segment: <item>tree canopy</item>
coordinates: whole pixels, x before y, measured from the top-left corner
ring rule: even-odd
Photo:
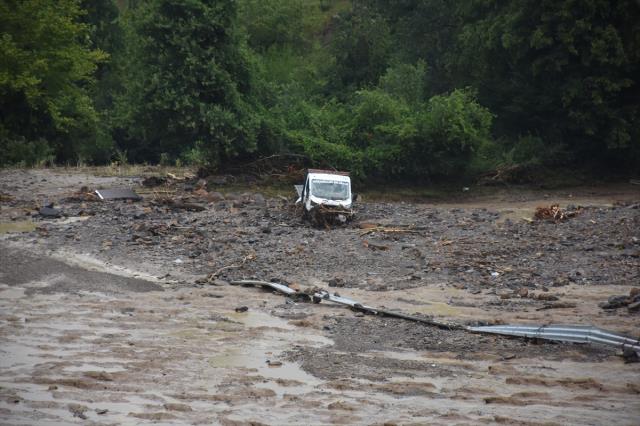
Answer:
[[[98,49],[91,49],[88,37],[88,26],[79,21],[84,12],[76,0],[61,0],[57,2],[42,0],[0,0],[0,148],[8,161],[29,160],[29,152],[48,141],[59,158],[69,155],[82,143],[90,143],[94,133],[97,119],[93,103],[88,90],[94,82],[94,74],[99,62],[106,60],[107,55]],[[48,153],[50,149],[40,148]]]
[[[114,0],[0,0],[0,147],[3,164],[82,161],[104,163],[117,153],[137,162],[177,161],[217,168],[275,153],[301,153],[317,166],[349,169],[362,179],[447,177],[478,173],[504,165],[545,166],[561,164],[636,171],[640,163],[640,4],[633,0],[523,0],[519,2],[495,0]]]

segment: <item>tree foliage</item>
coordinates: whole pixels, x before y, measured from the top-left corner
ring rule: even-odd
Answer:
[[[460,35],[461,69],[469,70],[468,82],[484,89],[481,97],[501,118],[501,124],[507,134],[520,134],[528,131],[536,133],[553,144],[566,144],[576,156],[601,155],[630,148],[632,142],[638,143],[640,124],[640,32],[640,6],[636,1],[575,0],[553,1],[519,2],[475,2],[469,6],[468,15],[475,18],[467,20]]]
[[[38,156],[36,147],[47,146],[37,141],[45,139],[54,147],[59,161],[72,159],[78,146],[91,141],[95,132],[97,117],[88,91],[94,81],[94,73],[98,63],[106,59],[106,55],[98,49],[92,49],[88,41],[88,27],[80,21],[83,13],[78,0],[62,0],[55,2],[43,0],[0,0],[0,150],[11,156],[10,148],[25,144],[31,146],[25,150]],[[48,149],[41,148],[42,153],[49,154]]]
[[[354,175],[369,179],[451,177],[512,163],[542,166],[591,164],[634,171],[640,164],[640,4],[634,0],[521,0],[151,0],[22,0],[0,0],[0,147],[3,163],[33,163],[52,158],[107,162],[114,152],[126,152],[132,161],[193,161],[215,167],[276,153],[293,152],[305,154],[317,166],[350,169]]]
[[[234,1],[194,0],[150,0],[131,10],[128,17],[129,31],[128,61],[124,71],[132,78],[126,80],[124,94],[118,99],[115,113],[117,117],[116,128],[123,138],[123,146],[138,160],[150,159],[157,161],[161,152],[175,157],[195,147],[206,152],[209,160],[217,163],[254,149],[256,125],[251,115],[251,106],[248,100],[250,89],[250,72],[243,46],[236,30],[236,10]]]

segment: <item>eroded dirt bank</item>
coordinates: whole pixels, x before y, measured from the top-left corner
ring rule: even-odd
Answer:
[[[321,287],[370,304],[457,322],[554,323],[592,324],[636,336],[640,333],[640,314],[624,309],[605,310],[597,306],[613,295],[628,294],[640,281],[640,192],[633,185],[554,192],[510,192],[447,203],[362,203],[358,218],[370,224],[413,225],[414,233],[371,232],[355,225],[331,230],[315,229],[301,223],[286,201],[255,193],[225,193],[224,186],[183,183],[141,190],[143,202],[98,202],[77,194],[81,187],[140,186],[139,178],[100,177],[43,170],[0,172],[1,207],[0,326],[0,422],[10,424],[139,424],[144,423],[253,424],[470,424],[499,422],[509,424],[635,424],[640,412],[640,364],[625,364],[618,351],[609,347],[544,343],[442,330],[396,319],[373,317],[324,303],[309,305],[256,289],[230,286],[228,280],[244,278],[275,279],[300,287]],[[581,212],[565,222],[528,222],[536,205],[556,203]],[[203,211],[191,211],[157,202],[164,193],[205,207]],[[46,199],[66,215],[60,218],[43,218],[34,213]]]

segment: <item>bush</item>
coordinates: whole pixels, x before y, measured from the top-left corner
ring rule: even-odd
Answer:
[[[474,91],[467,90],[455,90],[447,95],[436,95],[429,100],[425,109],[419,116],[417,122],[418,143],[411,158],[422,160],[426,167],[423,171],[430,175],[452,175],[465,172],[475,154],[483,147],[491,143],[491,128],[493,116],[488,110],[477,102]],[[419,173],[421,169],[417,168],[413,173]]]
[[[338,143],[331,143],[317,136],[313,136],[300,133],[294,133],[291,135],[295,147],[309,158],[314,166],[331,169],[349,171],[354,178],[359,179],[363,179],[365,175],[362,165],[362,154],[361,152],[346,145]]]
[[[305,154],[318,166],[350,170],[356,177],[409,178],[435,176],[450,176],[467,172],[475,157],[481,155],[498,157],[497,146],[490,137],[492,115],[476,101],[474,92],[467,90],[457,90],[449,94],[436,96],[425,103],[418,102],[411,105],[404,100],[379,89],[359,91],[351,106],[334,101],[319,107],[309,103],[301,103],[295,110],[294,119],[288,124],[297,123],[298,129],[288,133],[288,137],[295,149]]]
[[[399,64],[387,69],[386,73],[380,79],[379,87],[389,94],[400,98],[410,104],[415,105],[423,101],[425,90],[425,84],[427,73],[427,67],[425,62],[420,59],[415,66],[410,64]]]
[[[23,167],[52,165],[55,160],[54,150],[45,139],[41,139],[30,141],[23,139],[6,139],[0,142],[0,165],[11,165]]]
[[[107,164],[110,160],[114,152],[115,146],[110,133],[104,126],[99,126],[93,138],[86,138],[74,144],[74,150],[77,156],[80,161],[85,160],[95,164]]]
[[[182,152],[179,158],[176,162],[176,165],[178,165],[178,161],[184,165],[192,166],[196,166],[200,167],[208,165],[206,155],[202,148],[202,143],[196,143],[195,147],[189,149]]]
[[[553,147],[548,146],[540,137],[529,135],[519,137],[517,141],[510,150],[505,153],[505,162],[509,164],[514,164],[530,166],[535,166],[540,165],[552,159],[557,154],[558,150],[557,145]]]

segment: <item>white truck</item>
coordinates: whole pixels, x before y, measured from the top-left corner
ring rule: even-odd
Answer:
[[[354,214],[352,205],[357,197],[351,191],[351,180],[348,172],[340,172],[328,170],[308,169],[304,185],[295,185],[298,197],[295,205],[301,205],[303,216],[318,225],[326,225],[330,223],[343,223],[351,219]]]

